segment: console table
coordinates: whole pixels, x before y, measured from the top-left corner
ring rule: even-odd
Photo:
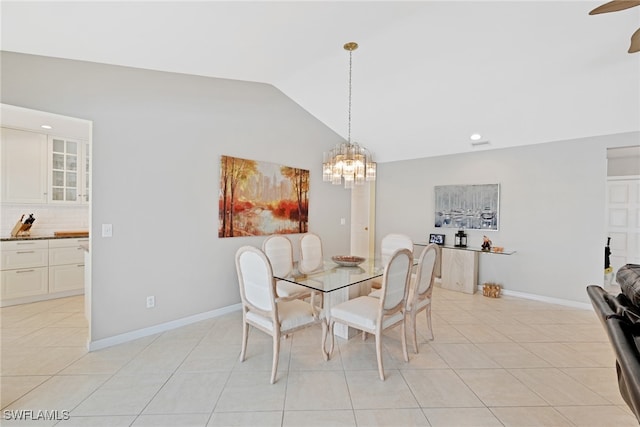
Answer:
[[[476,293],[478,282],[478,258],[481,253],[497,255],[512,255],[517,251],[505,251],[501,252],[485,251],[480,248],[472,247],[439,246],[440,250],[440,267],[441,287],[447,289],[472,294]],[[417,246],[428,246],[426,242],[413,243]]]

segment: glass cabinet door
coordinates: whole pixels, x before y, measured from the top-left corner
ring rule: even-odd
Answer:
[[[78,192],[77,178],[78,166],[78,143],[74,141],[67,141],[53,138],[52,161],[52,201],[76,201]]]
[[[88,144],[80,141],[76,141],[53,137],[51,140],[50,177],[51,181],[50,200],[54,202],[73,202],[82,203],[88,201],[89,154],[88,149]]]

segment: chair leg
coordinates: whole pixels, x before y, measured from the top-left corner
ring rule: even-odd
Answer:
[[[376,343],[376,352],[380,379],[383,381],[385,380],[384,370],[383,365],[381,347],[382,335],[382,331],[378,331],[375,335]]]
[[[417,336],[417,332],[416,331],[417,327],[416,323],[417,321],[416,317],[417,317],[416,313],[412,310],[409,314],[410,332],[410,334],[412,341],[415,353],[418,354]]]
[[[401,334],[402,334],[401,338],[403,353],[404,358],[405,362],[409,362],[407,347],[406,327],[406,323],[404,320],[401,325]]]
[[[427,305],[427,306],[425,310],[426,312],[428,329],[430,336],[429,340],[433,340],[434,338],[432,326],[431,306],[431,304]]]
[[[322,310],[323,302],[323,296],[317,292],[316,291],[312,291],[310,295],[310,303],[316,310],[320,311]]]
[[[247,323],[243,321],[243,331],[242,344],[240,358],[241,363],[245,360],[247,345],[248,337],[248,331],[249,327],[248,323]]]
[[[280,335],[276,333],[273,337],[273,359],[272,366],[271,381],[270,379],[271,384],[274,384],[275,382],[277,370],[279,356],[280,340]]]
[[[310,295],[309,302],[313,308],[314,306],[315,308],[315,293],[313,290]]]

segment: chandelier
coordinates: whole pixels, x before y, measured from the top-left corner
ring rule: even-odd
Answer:
[[[376,178],[376,164],[372,159],[370,152],[364,147],[355,142],[351,142],[351,116],[352,94],[352,52],[358,48],[358,44],[354,42],[349,42],[344,45],[344,49],[349,52],[349,73],[348,96],[348,138],[346,142],[339,143],[329,152],[324,152],[323,165],[323,180],[339,186],[344,180],[344,187],[348,189],[354,188],[354,184],[359,185],[364,184],[365,181],[374,181]]]

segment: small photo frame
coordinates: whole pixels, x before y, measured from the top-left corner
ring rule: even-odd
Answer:
[[[445,239],[445,235],[443,234],[430,234],[429,239],[429,243],[434,243],[438,245],[444,245]]]

